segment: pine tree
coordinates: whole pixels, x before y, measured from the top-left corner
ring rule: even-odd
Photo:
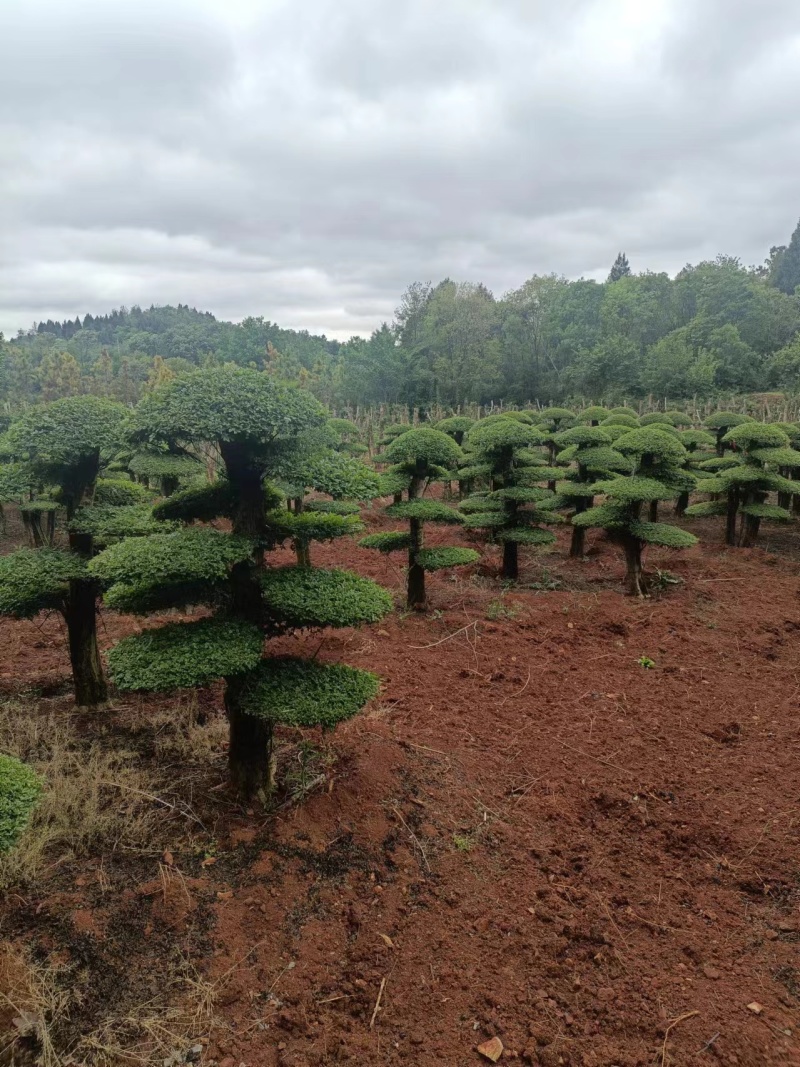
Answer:
[[[86,570],[94,549],[93,534],[74,525],[86,504],[92,500],[102,461],[118,449],[126,410],[114,402],[91,396],[65,398],[26,414],[9,429],[8,445],[17,460],[27,465],[39,483],[57,487],[59,499],[65,510],[69,531],[69,551],[46,548],[35,551],[22,549],[0,559],[0,613],[29,619],[44,610],[60,610],[66,621],[76,703],[80,706],[96,706],[106,701],[107,691],[97,645],[96,613],[98,585]]]
[[[686,457],[686,451],[680,441],[656,425],[631,430],[616,439],[614,449],[632,460],[633,470],[629,476],[621,476],[595,483],[593,487],[594,494],[606,497],[604,502],[574,516],[572,524],[605,529],[611,540],[622,548],[626,563],[626,589],[631,595],[642,596],[646,594],[646,581],[643,573],[642,554],[646,546],[652,544],[673,548],[689,547],[697,542],[697,538],[681,529],[664,523],[644,521],[641,514],[643,506],[654,501],[673,499],[680,494],[681,469]]]
[[[632,274],[628,259],[624,252],[619,252],[612,266],[607,280],[611,283],[618,281],[622,278]]]
[[[177,492],[155,510],[157,514],[188,523],[223,516],[231,520],[231,533],[189,526],[170,534],[126,541],[105,550],[90,563],[90,571],[106,584],[106,602],[120,610],[144,614],[183,604],[207,604],[214,614],[194,622],[168,624],[123,640],[107,654],[111,678],[122,689],[155,691],[202,686],[222,677],[230,731],[229,768],[233,786],[244,799],[269,793],[275,785],[273,735],[276,724],[331,727],[356,713],[377,691],[377,678],[363,671],[296,658],[263,656],[264,638],[298,629],[351,626],[377,620],[392,609],[391,597],[375,583],[346,571],[298,567],[264,567],[264,555],[284,539],[283,531],[269,522],[282,497],[266,481],[302,443],[303,435],[324,424],[323,408],[308,393],[276,383],[268,374],[229,366],[180,376],[142,399],[135,417],[134,439],[186,449],[204,441],[219,448],[226,476],[215,484]]]
[[[484,472],[489,484],[488,490],[467,499],[461,506],[467,517],[464,524],[466,528],[484,530],[503,546],[502,578],[516,580],[519,574],[518,550],[520,545],[540,546],[555,542],[555,536],[540,525],[564,521],[554,510],[558,502],[554,493],[530,483],[540,480],[541,464],[531,447],[545,443],[545,433],[523,421],[503,415],[489,417],[476,423],[466,437],[466,447],[475,460],[475,470]]]
[[[385,513],[392,518],[408,520],[409,532],[392,532],[369,535],[359,543],[363,546],[385,552],[408,550],[407,607],[421,611],[426,605],[425,573],[475,562],[480,558],[474,550],[457,546],[424,548],[424,526],[426,522],[457,525],[463,520],[456,510],[440,502],[421,498],[424,488],[432,481],[449,480],[461,456],[461,450],[452,438],[438,430],[425,427],[408,430],[394,439],[387,448],[385,456],[393,465],[399,484],[403,483],[409,499],[390,505]]]
[[[778,426],[750,421],[731,427],[724,436],[723,443],[737,450],[735,462],[699,483],[700,491],[714,495],[724,494],[723,499],[715,499],[690,506],[685,513],[691,516],[726,515],[726,543],[750,548],[756,541],[762,521],[788,522],[792,514],[787,508],[767,502],[771,492],[800,493],[800,484],[777,473],[780,467],[800,468],[800,453],[790,447],[790,437]],[[737,537],[737,518],[741,521]]]
[[[576,426],[560,433],[555,440],[563,450],[555,458],[561,463],[574,463],[575,467],[565,472],[563,476],[565,480],[556,484],[558,497],[572,504],[574,516],[580,514],[593,506],[595,491],[593,486],[599,477],[609,477],[615,472],[626,472],[631,470],[631,461],[612,447],[612,436],[599,426]],[[582,557],[584,553],[585,526],[573,524],[570,552],[572,558]]]

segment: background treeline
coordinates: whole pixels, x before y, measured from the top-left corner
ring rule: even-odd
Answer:
[[[646,398],[705,401],[773,391],[794,395],[800,392],[800,223],[787,246],[774,247],[763,267],[747,267],[727,255],[684,268],[674,279],[663,273],[633,273],[623,253],[616,260],[605,283],[538,274],[498,300],[484,285],[446,279],[436,284],[414,283],[404,292],[393,322],[382,325],[369,339],[355,338],[343,343],[303,331],[284,330],[262,317],[250,317],[235,325],[185,306],[120,309],[104,315],[41,323],[0,346],[0,401],[7,410],[69,395],[92,393],[133,403],[158,381],[192,367],[235,363],[265,370],[281,379],[301,383],[335,410],[401,405],[409,409],[458,409],[471,405],[548,403],[575,400],[640,401]]]

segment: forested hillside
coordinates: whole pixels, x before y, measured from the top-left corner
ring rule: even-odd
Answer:
[[[764,266],[747,268],[727,255],[684,268],[674,279],[663,273],[633,273],[624,253],[617,257],[605,282],[538,274],[499,299],[483,285],[446,279],[436,284],[415,282],[404,292],[392,323],[385,323],[368,339],[355,337],[345,343],[279,327],[262,317],[250,317],[235,325],[185,306],[122,309],[62,322],[45,321],[0,346],[0,399],[7,410],[78,393],[94,393],[133,403],[155,383],[192,366],[236,362],[309,387],[323,402],[338,408],[394,403],[420,408],[436,404],[454,409],[465,403],[557,401],[578,398],[615,401],[647,397],[704,399],[771,390],[796,393],[800,387],[800,224],[788,245],[773,248]]]

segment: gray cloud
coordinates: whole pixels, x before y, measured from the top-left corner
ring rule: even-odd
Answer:
[[[283,324],[343,335],[369,331],[390,315],[407,283],[449,276],[483,281],[499,293],[542,271],[601,277],[621,247],[637,269],[670,270],[723,250],[754,263],[791,232],[799,212],[795,177],[800,159],[800,11],[793,0],[584,0],[554,4],[540,0],[340,0],[272,0],[163,0],[159,3],[8,0],[0,8],[4,58],[0,73],[0,327],[10,333],[40,318],[105,311],[114,304],[186,302],[228,318],[260,313]]]

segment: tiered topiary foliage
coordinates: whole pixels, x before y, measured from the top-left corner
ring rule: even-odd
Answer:
[[[360,542],[362,546],[385,552],[408,550],[407,604],[410,609],[423,610],[426,604],[425,572],[473,563],[480,557],[474,550],[457,546],[442,546],[426,549],[424,545],[424,524],[428,522],[440,524],[461,524],[462,518],[456,510],[434,500],[420,499],[427,483],[449,479],[462,454],[460,448],[450,436],[436,429],[424,427],[409,430],[396,438],[386,449],[386,457],[398,479],[403,484],[408,495],[408,500],[394,503],[384,512],[392,518],[407,520],[409,524],[408,532],[392,532],[369,535]]]
[[[192,454],[179,450],[151,450],[139,451],[128,461],[128,470],[148,486],[159,485],[162,496],[168,497],[178,490],[182,484],[202,476],[204,471],[202,462]]]
[[[68,523],[69,552],[40,551],[33,553],[22,550],[3,558],[2,584],[6,593],[6,613],[27,618],[46,608],[62,611],[66,622],[76,702],[82,706],[96,706],[106,701],[107,691],[97,645],[96,618],[98,586],[85,567],[93,552],[92,532],[77,528],[74,521],[79,510],[92,502],[103,458],[109,458],[119,445],[126,410],[122,405],[94,396],[68,397],[26,414],[9,429],[8,442],[18,460],[26,464],[39,483],[56,486]]]
[[[604,502],[574,516],[572,524],[605,529],[611,540],[620,545],[625,555],[627,591],[632,595],[644,596],[646,588],[642,565],[642,553],[645,547],[652,544],[675,548],[688,547],[696,543],[697,537],[678,528],[661,522],[646,521],[641,517],[644,505],[658,500],[674,499],[681,490],[686,450],[676,437],[656,425],[632,430],[616,439],[614,448],[632,461],[633,469],[629,476],[620,476],[595,483],[593,487],[594,495],[604,495]]]
[[[229,764],[232,785],[246,799],[270,792],[276,779],[272,732],[278,723],[329,726],[356,713],[377,690],[377,679],[363,671],[282,658],[264,658],[264,638],[296,629],[354,625],[377,620],[392,608],[391,596],[373,582],[347,572],[318,570],[308,567],[264,568],[264,554],[287,536],[276,515],[278,496],[265,480],[281,470],[324,419],[323,409],[308,393],[276,383],[270,376],[250,370],[228,367],[183,375],[146,396],[136,414],[135,438],[187,448],[201,442],[217,446],[225,466],[225,479],[215,486],[176,493],[156,510],[166,518],[188,522],[221,514],[231,519],[232,533],[196,527],[112,546],[95,558],[89,567],[107,586],[108,603],[141,614],[186,604],[209,604],[214,614],[198,621],[172,623],[123,640],[108,655],[110,675],[121,689],[160,690],[201,686],[221,677],[225,684],[225,705],[230,725]]]
[[[6,533],[6,520],[4,505],[16,504],[18,507],[29,501],[36,488],[37,482],[36,477],[27,464],[16,462],[0,462],[0,531]]]
[[[530,484],[541,479],[536,455],[530,451],[531,447],[543,443],[545,436],[539,428],[505,416],[478,421],[468,434],[467,445],[478,464],[486,470],[490,485],[489,490],[469,498],[462,507],[466,514],[465,527],[485,531],[503,546],[502,578],[516,580],[519,574],[518,549],[520,545],[540,546],[554,542],[555,536],[539,524],[563,521],[553,510],[559,502],[552,491]]]
[[[349,419],[339,418],[330,418],[325,426],[332,439],[332,446],[335,451],[353,456],[360,456],[368,453],[368,446],[363,443],[361,431],[357,425]]]
[[[749,421],[740,423],[728,430],[722,440],[722,446],[736,449],[737,463],[717,471],[715,475],[702,481],[698,487],[705,493],[724,494],[724,498],[696,504],[688,507],[686,513],[691,516],[726,514],[726,543],[750,548],[756,541],[762,521],[785,522],[791,520],[791,513],[787,508],[769,502],[769,495],[774,492],[791,494],[800,492],[800,484],[777,473],[780,468],[800,469],[800,453],[791,448],[789,436],[778,426]],[[740,517],[740,526],[737,537],[737,521]]]
[[[32,768],[12,756],[0,754],[0,855],[8,851],[12,848],[27,825],[42,790],[42,782]]]
[[[464,436],[474,424],[475,420],[466,416],[452,416],[439,421],[434,428],[445,433],[452,437],[459,446],[463,446]]]
[[[693,472],[702,471],[701,464],[714,457],[715,441],[714,436],[704,430],[692,429],[684,429],[679,432],[679,439],[686,449],[688,454],[686,461],[687,468]],[[675,507],[676,516],[683,517],[689,504],[691,488],[687,488],[678,495]],[[701,485],[698,480],[697,487]]]
[[[610,411],[600,406],[592,405],[576,413],[575,420],[577,424],[586,424],[594,427],[599,426],[602,421],[610,415]]]
[[[563,450],[556,457],[560,463],[575,463],[574,467],[564,473],[564,480],[556,485],[558,498],[571,503],[575,516],[594,506],[594,484],[599,477],[609,476],[615,472],[631,471],[631,461],[613,448],[611,436],[600,426],[576,426],[561,433],[557,438],[557,443]],[[575,558],[583,557],[585,545],[585,526],[573,524],[570,551],[570,557]]]
[[[717,455],[723,457],[726,447],[723,440],[729,429],[754,420],[746,415],[724,411],[718,411],[705,418],[703,422],[704,427],[715,434]]]

